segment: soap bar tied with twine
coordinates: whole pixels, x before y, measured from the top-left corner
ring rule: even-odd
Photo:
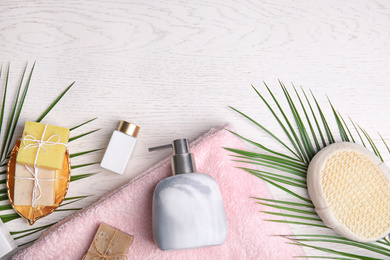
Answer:
[[[27,121],[25,125],[21,144],[17,155],[16,162],[23,165],[34,166],[48,169],[61,170],[63,166],[63,163],[69,137],[69,129],[56,126]]]
[[[50,150],[53,153],[58,153],[45,158],[47,161],[51,161],[50,159],[57,156],[57,160],[62,164],[64,157],[64,152],[67,148],[67,144],[69,136],[69,131],[68,129],[32,122],[26,122],[24,131],[24,135],[21,140],[22,144],[18,153],[17,162],[22,164],[30,164],[30,167],[27,165],[25,167],[32,177],[21,177],[15,176],[15,179],[25,180],[29,180],[33,181],[33,188],[31,198],[31,207],[37,207],[36,202],[42,197],[42,192],[40,182],[55,181],[56,179],[39,178],[38,174],[39,170],[38,159],[43,156],[47,155]],[[35,149],[34,159],[32,164],[27,160],[31,159],[31,154],[30,149]],[[58,130],[59,128],[62,132],[61,136],[52,131]],[[60,150],[52,148],[56,146],[61,146]],[[45,139],[45,134],[50,134],[50,136]],[[65,143],[60,143],[61,139],[64,139]],[[43,165],[45,165],[45,160],[41,160]],[[43,133],[38,138],[38,134],[41,132]],[[15,194],[18,188],[15,185]],[[55,168],[49,165],[49,169]],[[47,149],[51,145],[52,149]],[[50,131],[47,131],[49,126]],[[47,167],[42,166],[43,169]]]
[[[95,259],[112,260],[127,259],[126,255],[130,246],[133,241],[133,236],[127,234],[104,223],[101,223],[97,232],[86,255],[83,258],[83,260],[97,260]]]

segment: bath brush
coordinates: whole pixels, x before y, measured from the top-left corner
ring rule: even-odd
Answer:
[[[337,233],[347,238],[357,241],[364,242],[375,241],[382,238],[390,233],[390,172],[386,165],[373,153],[364,147],[355,143],[343,142],[332,144],[324,148],[315,155],[309,165],[307,175],[307,183],[309,195],[315,207],[315,210],[326,226],[330,227]]]

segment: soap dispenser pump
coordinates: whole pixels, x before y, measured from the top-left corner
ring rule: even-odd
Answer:
[[[197,173],[194,160],[193,154],[190,153],[188,139],[177,139],[172,142],[172,144],[148,149],[151,151],[171,147],[173,148],[173,154],[171,163],[173,176],[164,179],[158,183],[154,191],[153,198],[153,211],[152,215],[154,240],[159,248],[164,251],[187,249],[214,246],[223,244],[227,236],[227,220],[221,193],[218,184],[211,176],[203,173]]]

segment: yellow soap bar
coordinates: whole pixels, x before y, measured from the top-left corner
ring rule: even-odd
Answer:
[[[34,203],[35,206],[53,206],[55,202],[55,186],[56,170],[45,169],[41,168],[37,168],[35,173],[34,167],[30,167],[25,165],[15,164],[15,174],[14,197],[14,205],[19,206],[31,206],[33,201],[32,200],[34,184],[34,177],[30,171],[32,171],[37,177],[37,188],[35,192],[35,198],[38,198]],[[28,171],[27,166],[29,169]]]
[[[49,125],[46,126],[45,124],[27,121],[25,125],[24,131],[21,142],[16,161],[18,164],[33,166],[36,159],[36,166],[43,168],[53,169],[58,170],[62,169],[66,148],[67,150],[66,144],[68,143],[69,135],[69,129],[61,127]],[[38,150],[39,149],[38,157],[36,158]],[[40,148],[38,147],[40,143]]]
[[[133,236],[132,236],[114,228],[104,223],[101,223],[97,232],[86,255],[84,256],[83,260],[104,259],[127,259],[126,255],[131,244],[133,240]]]

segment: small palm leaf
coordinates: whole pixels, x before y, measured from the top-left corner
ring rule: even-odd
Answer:
[[[328,145],[334,143],[336,139],[332,132],[327,119],[317,100],[311,91],[312,102],[302,88],[300,93],[293,87],[298,104],[293,98],[283,83],[279,82],[289,109],[285,110],[267,85],[265,86],[273,101],[277,107],[281,116],[272,108],[267,100],[257,89],[252,86],[256,93],[267,107],[280,126],[290,142],[291,146],[285,144],[282,138],[278,137],[265,127],[237,109],[233,109],[266,132],[277,142],[284,146],[285,151],[278,151],[267,148],[264,144],[250,140],[236,133],[232,132],[237,137],[259,149],[259,152],[252,152],[230,148],[224,148],[230,152],[236,161],[243,162],[249,165],[262,166],[262,170],[245,167],[240,168],[288,194],[289,200],[277,200],[262,198],[255,198],[259,204],[269,207],[278,209],[283,212],[262,211],[266,214],[285,217],[285,220],[276,220],[270,219],[266,221],[308,226],[323,229],[328,229],[314,211],[314,207],[309,198],[298,194],[307,194],[306,179],[306,172],[310,161],[319,150]],[[304,234],[293,236],[285,236],[291,243],[316,250],[327,255],[311,256],[297,256],[304,258],[345,259],[382,259],[390,257],[390,241],[383,239],[374,243],[363,243],[354,241],[335,235],[334,236],[313,234]],[[352,128],[348,126],[345,120],[328,99],[330,107],[338,128],[338,133],[341,141],[354,142],[359,140],[365,148],[367,142],[373,151],[383,162],[383,157],[370,135],[361,127],[350,120]],[[340,251],[332,249],[333,244],[341,244],[347,246],[351,252]],[[365,254],[370,253],[372,257],[356,254],[356,248]],[[384,139],[380,137],[390,154],[390,149]],[[360,139],[355,139],[354,134],[357,134]],[[297,189],[303,191],[297,193]],[[353,134],[351,129],[356,130]],[[292,153],[295,157],[288,155]],[[291,114],[291,119],[287,116]]]
[[[8,90],[11,89],[9,80],[10,76],[10,66],[8,65],[6,72],[0,67],[0,79],[5,73],[5,81],[2,99],[2,106],[0,110],[0,136],[2,141],[0,153],[0,175],[5,177],[6,171],[5,166],[7,165],[12,148],[15,142],[18,137],[14,136],[16,128],[19,127],[19,120],[28,91],[32,77],[33,71],[35,66],[35,62],[28,73],[27,72],[28,65],[26,65],[19,83],[17,92],[14,100],[9,103],[11,107],[8,121],[4,125],[5,112],[7,104],[7,98]],[[20,219],[20,216],[13,211],[6,194],[5,179],[0,179],[0,207],[0,219],[5,223],[12,221],[16,219]],[[52,223],[33,228],[29,227],[23,230],[15,231],[10,232],[19,245],[23,245],[31,242],[35,240],[41,232],[56,223]],[[71,88],[75,84],[73,82],[58,96],[38,118],[37,122],[42,121],[45,117]],[[79,196],[75,197],[65,198],[64,202],[57,211],[69,211],[69,213],[80,208],[64,208],[64,206],[75,203],[83,199],[88,196]],[[71,182],[87,178],[97,173],[82,173],[71,176]],[[88,155],[101,149],[94,149],[92,150],[75,152],[70,156],[73,158]],[[97,131],[98,129],[71,137],[72,141],[85,137]],[[93,122],[97,118],[93,118],[82,123],[74,127],[70,128],[71,133],[76,129]],[[82,169],[96,163],[92,162],[73,166],[72,169]],[[26,73],[29,76],[24,84]]]

